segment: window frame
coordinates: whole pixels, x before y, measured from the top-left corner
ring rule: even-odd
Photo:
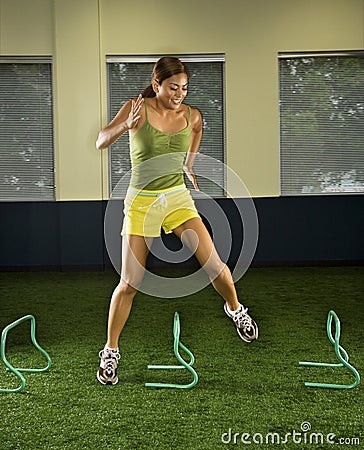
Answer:
[[[323,195],[327,196],[334,195],[360,195],[364,193],[364,190],[361,185],[357,187],[358,190],[327,189],[320,192],[303,192],[304,185],[302,187],[301,192],[292,192],[284,191],[283,184],[284,182],[282,172],[283,161],[282,130],[282,111],[281,106],[282,102],[281,89],[281,80],[280,61],[282,60],[312,58],[356,58],[354,57],[364,58],[364,50],[349,50],[345,51],[325,51],[303,52],[278,52],[278,73],[279,95],[279,143],[279,163],[280,196],[312,196]],[[340,165],[337,170],[343,170],[343,165]],[[361,160],[357,161],[360,165]],[[305,163],[302,158],[302,163]],[[292,172],[291,173],[291,177],[293,177]]]
[[[47,189],[51,190],[52,194],[46,197],[41,195],[31,196],[13,196],[9,195],[5,197],[0,196],[0,202],[35,202],[33,201],[42,202],[56,202],[56,170],[55,165],[56,161],[55,148],[55,129],[54,98],[53,61],[52,56],[39,56],[33,55],[31,56],[0,56],[0,64],[17,64],[21,65],[34,64],[45,64],[49,65],[49,88],[51,100],[50,109],[50,116],[49,116],[51,125],[50,138],[49,140],[51,144],[50,147],[51,154],[49,157],[51,164],[50,163],[51,170],[48,166],[47,169],[52,171],[52,184]]]

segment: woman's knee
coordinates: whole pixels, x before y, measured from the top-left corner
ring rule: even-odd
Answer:
[[[121,280],[115,289],[116,292],[119,296],[123,297],[127,297],[132,298],[136,295],[137,291],[137,288],[128,283],[123,280]]]
[[[217,278],[226,277],[229,270],[224,262],[215,254],[213,254],[206,263],[202,266],[205,271],[211,280],[215,280]]]
[[[232,275],[231,274],[230,270],[226,264],[222,262],[220,263],[222,264],[217,264],[211,267],[207,270],[206,271],[210,278],[212,282],[217,282],[226,284],[230,284],[233,283]]]

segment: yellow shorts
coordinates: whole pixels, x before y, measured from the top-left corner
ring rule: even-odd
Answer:
[[[150,237],[156,237],[160,236],[162,227],[165,233],[170,233],[177,227],[192,218],[200,217],[193,200],[190,192],[185,185],[181,185],[174,188],[154,191],[144,190],[139,190],[129,187],[125,200],[124,207],[124,220],[121,235],[129,234]]]

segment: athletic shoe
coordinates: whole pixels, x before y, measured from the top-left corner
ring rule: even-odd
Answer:
[[[236,327],[237,332],[240,338],[246,342],[249,343],[257,339],[258,339],[258,327],[254,320],[247,314],[248,308],[244,308],[241,304],[237,311],[231,312],[228,308],[227,304],[225,302],[224,307],[225,313],[232,319]]]
[[[117,351],[112,351],[108,349],[104,349],[99,352],[99,356],[101,359],[99,368],[97,374],[97,378],[100,383],[104,385],[114,385],[118,383],[118,379],[117,372],[118,362],[120,358],[120,353]]]

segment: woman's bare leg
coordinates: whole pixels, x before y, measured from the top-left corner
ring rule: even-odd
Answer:
[[[144,275],[145,267],[150,245],[153,238],[146,238],[141,236],[131,235],[127,235],[123,237],[122,255],[122,267],[121,278],[112,295],[109,309],[108,326],[106,347],[111,348],[117,348],[120,335],[129,316],[135,295]]]
[[[201,219],[194,218],[189,220],[174,230],[175,234],[194,252],[198,260],[211,279],[212,285],[225,301],[224,309],[226,314],[232,319],[238,334],[243,341],[250,343],[258,338],[258,327],[254,320],[247,314],[247,308],[240,304],[237,295],[234,283],[229,268],[223,263],[218,255],[211,238],[206,228]]]
[[[234,311],[238,309],[240,305],[238,300],[236,291],[230,270],[221,260],[216,250],[208,231],[200,218],[192,218],[175,229],[174,232],[181,240],[185,244],[194,252],[197,259],[207,273],[211,280],[212,284],[215,289],[227,303],[230,310]]]

